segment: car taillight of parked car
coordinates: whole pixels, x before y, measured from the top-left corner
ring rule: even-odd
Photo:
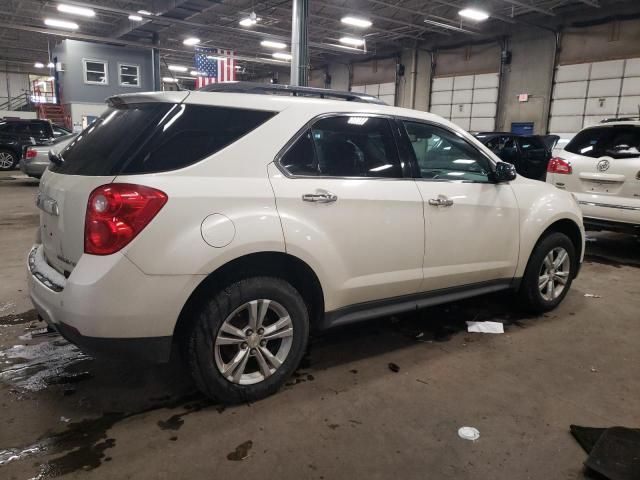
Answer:
[[[107,255],[117,252],[125,246],[143,230],[167,202],[168,196],[162,191],[149,187],[139,185],[114,183],[97,187],[89,196],[85,220],[85,228],[84,247],[85,253],[97,255]]]
[[[28,159],[34,158],[37,156],[37,152],[36,150],[32,148],[28,148],[25,153],[25,158]]]
[[[572,169],[571,164],[562,158],[558,157],[552,157],[548,163],[547,170],[548,173],[565,174],[572,174]]]

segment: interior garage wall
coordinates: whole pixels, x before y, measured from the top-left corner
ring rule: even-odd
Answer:
[[[428,110],[429,104],[431,81],[431,55],[429,51],[422,49],[404,49],[401,55],[401,62],[405,67],[405,72],[404,76],[399,78],[397,106],[424,111]]]
[[[477,74],[498,72],[500,64],[500,47],[496,41],[484,44],[476,45],[468,45],[463,47],[452,49],[441,49],[436,51],[435,58],[435,77],[447,76]]]
[[[352,76],[351,85],[356,85],[358,86],[370,84],[377,84],[395,82],[397,59],[395,57],[380,59],[374,59],[362,62],[352,63]]]
[[[28,73],[24,73],[9,71],[0,71],[0,105],[6,102],[11,98],[15,98],[29,92],[30,91],[29,78]]]
[[[510,131],[512,122],[534,122],[534,134],[544,134],[547,130],[549,98],[552,87],[555,51],[555,33],[536,29],[531,29],[512,35],[508,41],[508,47],[512,54],[511,63],[503,67],[502,83],[498,108],[498,115],[496,129],[503,131]],[[525,93],[529,95],[528,102],[519,102],[518,96]]]
[[[613,21],[597,25],[578,28],[574,27],[564,30],[562,36],[562,46],[559,56],[559,64],[563,65],[608,60],[636,57],[640,57],[640,18],[631,20]]]

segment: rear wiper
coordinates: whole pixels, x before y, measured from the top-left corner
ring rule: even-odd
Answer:
[[[60,154],[53,150],[49,150],[48,154],[48,158],[50,162],[56,165],[61,166],[63,165],[64,161],[63,157]]]

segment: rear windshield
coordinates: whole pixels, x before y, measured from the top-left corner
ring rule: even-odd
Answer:
[[[190,165],[226,147],[274,116],[274,112],[194,105],[163,103],[145,103],[111,107],[74,139],[61,153],[64,163],[60,165],[52,165],[51,171],[64,174],[93,176],[148,173],[174,170]]]
[[[604,156],[609,156],[613,158],[632,158],[640,156],[640,127],[636,127],[629,125],[617,125],[589,128],[580,132],[569,142],[565,148],[569,152],[594,158],[598,158]]]

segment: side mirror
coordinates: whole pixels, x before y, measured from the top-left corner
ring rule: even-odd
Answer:
[[[517,175],[515,166],[509,163],[505,162],[498,162],[492,175],[492,179],[495,183],[499,183],[511,181],[516,179]]]

